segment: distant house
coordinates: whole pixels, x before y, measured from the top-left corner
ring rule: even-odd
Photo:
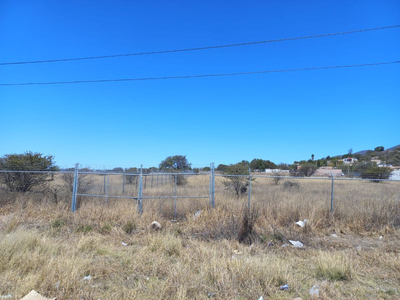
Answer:
[[[290,172],[289,170],[273,169],[265,169],[265,173],[269,173],[269,175],[278,175],[287,176],[291,173]]]
[[[373,157],[370,161],[370,162],[375,163],[378,165],[381,164],[381,160],[377,157]]]
[[[351,165],[357,162],[359,160],[355,158],[347,157],[349,158],[344,158],[343,160],[343,164],[347,164],[345,165],[349,164]]]
[[[343,176],[342,170],[340,169],[333,169],[333,167],[321,167],[315,171],[313,175],[313,176],[320,177],[329,176],[329,177],[333,175],[335,177]]]

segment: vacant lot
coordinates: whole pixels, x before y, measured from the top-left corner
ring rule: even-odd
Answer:
[[[309,289],[318,284],[320,299],[400,299],[400,271],[400,191],[398,183],[342,182],[335,183],[335,211],[330,215],[330,181],[299,181],[299,186],[284,188],[283,181],[277,185],[270,179],[257,179],[252,185],[252,207],[249,213],[244,206],[247,195],[239,200],[232,191],[226,191],[221,183],[224,178],[218,176],[216,187],[216,209],[207,209],[208,199],[184,199],[178,201],[178,222],[171,222],[173,215],[173,200],[147,200],[144,204],[144,215],[138,216],[136,204],[132,200],[110,199],[106,205],[104,199],[82,198],[77,213],[70,213],[70,199],[67,192],[60,193],[56,202],[53,195],[36,193],[26,194],[7,193],[3,188],[0,195],[0,296],[11,294],[14,299],[19,299],[33,289],[46,296],[61,299],[257,299],[293,299],[297,297],[309,299]],[[208,193],[206,177],[201,187],[199,178],[193,177],[178,192],[189,195]],[[149,226],[155,219],[163,225],[162,231],[153,231]],[[303,249],[286,246],[291,239],[304,243]],[[161,186],[148,186],[147,194],[158,193]],[[303,229],[294,222],[306,218],[310,220]],[[289,290],[279,290],[283,284],[289,285]],[[194,213],[199,209],[203,209],[198,217],[194,218]]]

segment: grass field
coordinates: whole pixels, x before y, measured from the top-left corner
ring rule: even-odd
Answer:
[[[70,191],[59,189],[56,202],[52,193],[31,193],[27,194],[9,193],[3,188],[0,195],[0,296],[11,294],[13,299],[19,299],[33,289],[48,297],[67,299],[258,299],[262,296],[266,299],[310,299],[309,290],[314,284],[319,286],[319,299],[400,299],[400,182],[379,183],[352,181],[335,181],[334,214],[329,213],[331,185],[330,180],[297,180],[299,185],[292,188],[284,188],[283,181],[277,185],[269,178],[258,178],[252,183],[251,212],[245,209],[247,195],[239,199],[222,185],[223,177],[216,177],[216,208],[208,209],[209,199],[179,199],[177,203],[178,221],[172,221],[174,200],[144,199],[142,216],[138,215],[135,200],[109,199],[107,205],[101,198],[81,197],[78,210],[74,213],[70,212]],[[177,195],[204,196],[209,195],[209,176],[191,176],[186,186],[177,187]],[[148,181],[142,195],[175,195],[174,186],[167,182],[157,185]],[[110,194],[122,195],[122,178],[116,176],[110,179]],[[103,176],[97,176],[88,192],[102,191]],[[302,241],[304,248],[298,248],[287,246],[289,239]],[[149,226],[155,219],[163,225],[162,231],[154,231]],[[125,193],[135,195],[137,187],[133,184],[125,187]],[[305,228],[301,228],[294,223],[303,218],[310,219]],[[289,290],[280,290],[280,285],[288,284]],[[202,208],[200,216],[194,219],[193,214]],[[58,177],[53,185],[62,184]],[[91,280],[83,280],[90,274]]]

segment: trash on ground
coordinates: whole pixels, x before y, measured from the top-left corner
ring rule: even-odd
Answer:
[[[34,290],[32,290],[32,291],[22,298],[20,299],[23,300],[56,300],[57,298],[58,297],[52,298],[46,298],[44,297]]]
[[[331,237],[337,238],[338,236],[339,235],[333,234],[331,234]]]
[[[304,247],[303,243],[302,243],[299,241],[295,241],[289,240],[289,241],[292,245],[292,247],[296,248],[300,248]]]
[[[311,289],[310,288],[309,293],[311,297],[312,298],[316,297],[315,298],[319,297],[319,286],[317,285],[313,285]]]
[[[194,214],[193,218],[195,219],[201,215],[202,210],[199,210]]]
[[[87,275],[89,276],[84,276],[83,281],[87,281],[91,280],[91,275]]]
[[[122,242],[121,245],[123,246],[127,246],[128,244],[124,242]]]
[[[289,246],[289,244],[284,244],[283,243],[282,248]]]
[[[150,227],[154,230],[161,230],[162,227],[161,224],[156,221],[154,221],[152,222]]]
[[[216,294],[214,293],[209,293],[207,294],[208,298],[212,298],[216,296]]]
[[[0,296],[0,299],[11,299],[12,297],[12,295],[10,294],[6,295],[4,295]]]
[[[257,300],[264,300],[263,296],[262,296]]]
[[[300,220],[297,222],[294,223],[298,225],[303,228],[304,228],[306,224],[308,221],[308,219],[304,219],[304,221]]]
[[[237,250],[233,250],[233,253],[237,255],[241,255],[243,253]]]
[[[289,288],[288,284],[287,284],[280,286],[280,290],[289,290]]]
[[[381,236],[380,235],[379,240],[383,240],[383,236]]]
[[[268,242],[267,246],[273,246],[275,244],[271,241],[269,242]]]

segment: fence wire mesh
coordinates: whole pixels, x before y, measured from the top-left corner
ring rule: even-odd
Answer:
[[[86,203],[106,204],[110,206],[123,202],[137,206],[139,212],[150,212],[171,220],[178,220],[192,217],[198,212],[213,207],[219,207],[233,214],[239,214],[245,209],[252,209],[269,216],[272,221],[287,220],[296,221],[302,218],[317,218],[322,213],[334,215],[338,220],[342,218],[349,219],[362,217],[366,222],[383,224],[400,223],[400,180],[372,180],[356,178],[332,177],[305,177],[273,176],[260,173],[253,173],[245,175],[226,175],[214,171],[213,166],[210,171],[197,173],[190,171],[178,173],[156,172],[142,173],[139,168],[137,173],[94,171],[86,169],[71,169],[63,171],[20,171],[0,170],[0,189],[9,192],[34,193],[38,199],[41,195],[55,202],[70,201],[73,212]],[[290,218],[278,218],[282,213],[287,214]]]

